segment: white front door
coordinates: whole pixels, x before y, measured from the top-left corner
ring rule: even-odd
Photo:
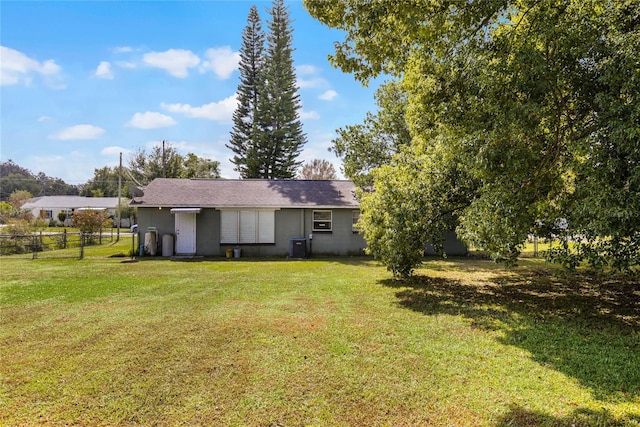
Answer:
[[[178,254],[196,254],[196,213],[175,213],[176,252]]]

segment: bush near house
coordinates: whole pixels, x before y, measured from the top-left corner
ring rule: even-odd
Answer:
[[[112,222],[106,210],[98,209],[85,209],[75,211],[72,216],[72,225],[77,228],[88,237],[89,243],[91,243],[99,236],[103,229],[111,228]]]
[[[67,218],[67,213],[63,211],[62,211],[58,213],[58,221],[62,224],[64,225]]]

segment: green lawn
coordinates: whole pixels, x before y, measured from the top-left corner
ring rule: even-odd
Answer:
[[[1,259],[0,310],[0,425],[101,425],[402,426],[640,426],[640,287],[637,280],[553,275],[552,269],[539,260],[525,260],[513,271],[480,259],[428,261],[415,279],[399,282],[371,259],[337,258],[302,261],[227,259],[182,262],[154,259],[131,262],[125,258],[108,258],[108,253],[127,252],[127,238],[86,259]]]

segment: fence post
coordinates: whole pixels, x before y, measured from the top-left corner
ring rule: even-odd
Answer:
[[[84,245],[85,237],[83,232],[81,230],[80,235],[80,252],[79,259],[83,260],[84,250]]]
[[[67,247],[67,232],[66,227],[63,231],[63,249],[66,249]]]
[[[37,259],[37,253],[36,249],[37,241],[37,234],[33,233],[32,236],[32,259]]]

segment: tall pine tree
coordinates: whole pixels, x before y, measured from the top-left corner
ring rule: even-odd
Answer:
[[[231,161],[242,178],[255,178],[259,176],[258,148],[257,123],[257,115],[259,96],[261,85],[261,73],[264,63],[264,48],[265,38],[257,8],[254,4],[249,11],[248,22],[242,34],[242,45],[240,51],[240,61],[239,65],[240,77],[240,82],[237,89],[238,105],[233,115],[233,126],[230,142],[226,146],[233,151],[234,155]]]
[[[264,75],[264,85],[260,103],[260,112],[259,116],[262,140],[263,156],[265,163],[261,172],[264,178],[272,179],[293,178],[302,162],[296,160],[306,140],[298,112],[301,106],[296,84],[296,78],[293,65],[292,29],[288,9],[284,4],[284,0],[274,0],[270,11],[271,19],[268,24],[269,32],[267,39],[267,45]]]
[[[261,56],[250,56],[260,51],[260,38],[255,34],[261,34],[257,12],[254,5],[249,15],[249,21],[244,33],[240,67],[241,81],[238,89],[239,103],[234,115],[234,126],[228,147],[236,154],[232,160],[242,178],[292,179],[302,162],[297,160],[303,145],[307,142],[298,113],[301,107],[293,64],[293,57],[291,19],[283,0],[274,0],[270,11],[271,19],[268,23],[268,30],[266,52]],[[256,58],[256,63],[249,62],[248,58]]]

